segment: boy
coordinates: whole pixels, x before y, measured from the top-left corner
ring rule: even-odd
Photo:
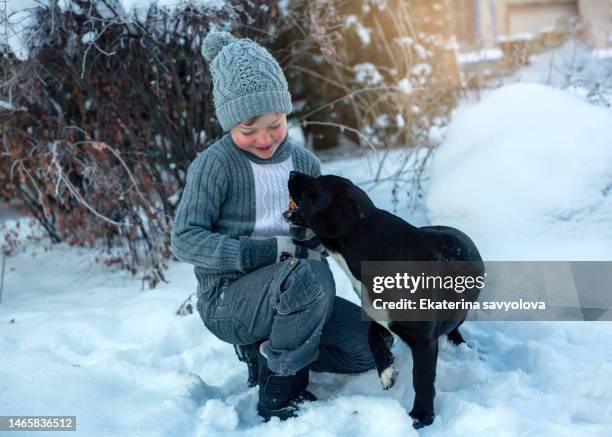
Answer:
[[[274,416],[283,420],[294,415],[301,401],[317,399],[307,390],[309,369],[340,373],[362,372],[374,368],[374,362],[367,341],[369,323],[360,321],[360,307],[335,296],[335,284],[322,247],[299,241],[282,215],[289,203],[287,183],[290,170],[296,170],[315,176],[320,175],[320,162],[311,152],[288,142],[286,116],[293,108],[284,73],[267,49],[248,39],[237,39],[225,31],[207,34],[203,49],[213,76],[213,95],[217,117],[226,134],[195,158],[188,171],[186,185],[175,216],[171,237],[172,251],[179,260],[193,264],[198,282],[198,309],[205,325],[219,339],[238,346],[239,355],[252,369],[256,369],[259,388],[258,413],[267,420]]]

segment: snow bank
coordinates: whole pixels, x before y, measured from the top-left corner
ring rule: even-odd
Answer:
[[[475,240],[488,260],[545,260],[612,260],[612,110],[594,106],[563,91],[537,84],[515,84],[505,86],[489,94],[479,103],[456,115],[447,132],[446,140],[437,151],[431,167],[431,180],[427,201],[427,209],[432,223],[453,225],[465,230]]]

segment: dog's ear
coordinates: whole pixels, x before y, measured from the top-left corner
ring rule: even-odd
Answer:
[[[319,236],[330,238],[336,238],[346,234],[358,223],[360,216],[359,211],[355,201],[345,196],[334,196],[330,205],[314,214],[309,227]]]

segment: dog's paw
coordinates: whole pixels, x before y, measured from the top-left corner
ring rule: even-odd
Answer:
[[[391,365],[384,370],[379,376],[383,390],[388,390],[394,386],[397,380],[399,373],[395,366]]]
[[[413,420],[413,426],[416,430],[432,424],[434,420],[434,414],[428,413],[410,411],[409,415]]]

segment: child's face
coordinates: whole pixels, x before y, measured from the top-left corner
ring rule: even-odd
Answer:
[[[248,119],[229,130],[233,141],[239,148],[252,154],[262,159],[269,159],[274,153],[285,138],[287,131],[286,113],[268,113],[260,116],[253,122],[248,124]]]

